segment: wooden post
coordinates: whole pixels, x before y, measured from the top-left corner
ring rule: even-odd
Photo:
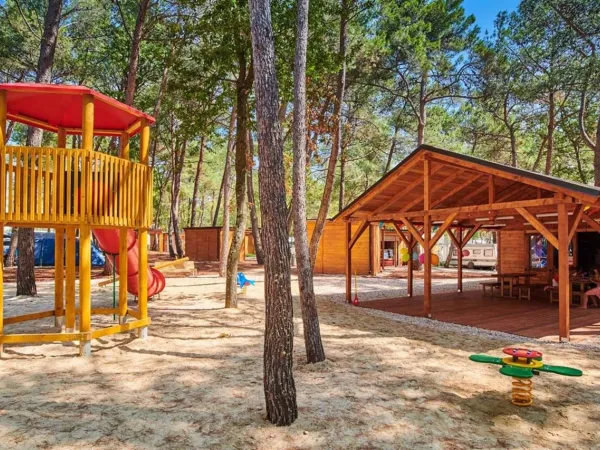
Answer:
[[[3,151],[1,156],[5,159],[4,149],[6,138],[6,126],[7,104],[6,91],[0,89],[0,147]],[[0,258],[0,336],[3,336],[3,258]],[[3,348],[2,342],[0,342],[0,357],[2,356]],[[0,224],[3,230],[4,224]],[[3,203],[6,200],[2,199]]]
[[[4,147],[6,139],[6,132],[7,110],[7,98],[5,90],[0,90],[0,147]]]
[[[138,235],[139,273],[138,274],[139,279],[138,288],[138,302],[140,319],[146,319],[148,315],[147,303],[148,299],[148,249],[147,245],[148,229],[145,223],[143,227],[139,228]],[[140,163],[144,165],[148,165],[148,155],[150,131],[148,123],[146,119],[142,119],[142,125],[140,137]],[[148,209],[147,200],[149,193],[145,191],[142,194],[142,201],[143,201],[141,218],[145,218],[145,213]],[[148,331],[148,327],[143,327],[139,329],[139,337],[143,339],[147,337]],[[149,185],[144,187],[148,189],[152,189]]]
[[[559,340],[568,342],[570,338],[570,312],[569,308],[570,298],[570,290],[568,250],[569,244],[569,227],[567,207],[566,204],[557,204],[558,214],[558,245],[559,287]]]
[[[465,244],[463,241],[463,230],[460,225],[457,230],[458,232],[457,240],[459,241],[460,245],[457,249],[457,291],[462,294],[463,291],[463,256],[462,251]]]
[[[74,332],[75,326],[75,289],[76,245],[75,228],[70,227],[66,229],[66,282],[65,301],[66,305],[65,316],[65,332],[70,333]]]
[[[424,223],[424,250],[424,312],[426,317],[431,317],[431,252],[430,248],[431,230],[431,217],[429,213],[431,202],[431,194],[430,183],[431,165],[429,160],[425,158],[424,163],[424,207],[425,215],[423,219]]]
[[[56,228],[55,231],[55,326],[60,327],[63,325],[65,312],[64,311],[64,233],[64,228]]]
[[[351,304],[352,298],[352,266],[351,255],[352,251],[350,245],[352,238],[352,224],[348,221],[346,224],[346,237],[345,241],[346,255],[345,267],[346,285],[346,301]]]
[[[119,234],[119,264],[118,268],[119,272],[119,301],[118,305],[119,313],[119,323],[123,325],[126,321],[126,318],[128,306],[127,302],[128,300],[128,263],[127,254],[128,250],[127,245],[127,238],[128,232],[127,228],[121,228]],[[129,143],[129,134],[126,132],[122,132],[120,139],[120,157],[127,160],[129,159],[129,152],[130,148]],[[130,199],[122,198],[119,201],[124,202],[130,201]]]
[[[3,258],[0,258],[0,338],[3,334]],[[3,344],[0,340],[0,358],[2,357],[3,349]],[[0,224],[0,226],[3,230],[4,224]],[[2,141],[1,147],[4,141]]]
[[[82,336],[80,343],[80,356],[91,356],[91,229],[88,223],[80,227],[79,264],[79,278],[80,284],[79,288],[80,306],[80,332]],[[84,95],[82,105],[82,149],[90,151],[93,149],[94,126],[94,97],[91,95]],[[85,181],[81,196],[81,200],[82,210],[85,211],[86,219],[91,210],[89,201],[91,201],[91,184],[89,167],[84,168]],[[86,167],[90,160],[90,154],[84,159]]]
[[[407,293],[408,297],[413,297],[413,256],[415,240],[414,237],[411,236],[409,241],[408,250],[410,258],[407,265]]]
[[[381,247],[380,252],[380,272],[383,272],[385,269],[385,262],[384,258],[385,254],[385,224],[383,224],[380,228],[381,238],[380,243]]]
[[[65,314],[64,309],[64,244],[65,232],[64,228],[56,228],[55,231],[55,327],[61,327],[64,323],[64,318]],[[57,148],[66,148],[66,131],[64,127],[59,127],[57,134]],[[58,174],[55,170],[55,173],[58,177]]]

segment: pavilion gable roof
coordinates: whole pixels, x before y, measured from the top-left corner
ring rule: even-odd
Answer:
[[[429,210],[430,214],[441,216],[455,210],[462,215],[456,218],[468,219],[489,206],[489,214],[495,215],[502,214],[511,205],[531,207],[534,212],[541,212],[565,199],[600,209],[600,188],[537,173],[422,144],[386,175],[334,217],[333,221],[348,220],[389,221],[405,216],[419,217],[424,213],[424,176],[425,160],[429,161],[431,204]]]

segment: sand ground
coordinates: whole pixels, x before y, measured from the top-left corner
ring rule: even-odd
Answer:
[[[579,449],[600,448],[600,351],[590,348],[466,334],[394,321],[341,303],[344,286],[339,277],[318,277],[316,281],[323,338],[328,360],[316,365],[305,365],[301,322],[297,302],[295,314],[295,374],[300,418],[290,427],[278,428],[266,423],[262,389],[262,358],[264,302],[261,270],[246,274],[258,282],[240,302],[239,310],[223,310],[224,281],[211,274],[185,279],[168,280],[166,292],[149,306],[153,322],[148,340],[139,340],[130,335],[111,336],[94,342],[92,358],[78,358],[75,344],[7,346],[0,367],[0,448],[106,449],[187,448],[220,449],[396,449],[544,448]],[[529,408],[518,408],[509,403],[510,379],[499,374],[497,367],[469,362],[469,353],[498,354],[507,345],[532,346],[543,351],[549,364],[579,366],[586,374],[581,378],[568,378],[545,373],[535,379],[535,405]],[[52,303],[52,282],[42,282],[40,298],[14,298],[14,286],[5,285],[5,316],[48,308]],[[34,331],[54,325],[49,319],[9,328],[5,331]],[[94,288],[94,305],[111,304],[111,288]],[[359,286],[378,292],[377,279],[359,279]],[[96,325],[110,319],[94,317]]]

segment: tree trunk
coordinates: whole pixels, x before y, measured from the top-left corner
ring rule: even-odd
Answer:
[[[452,241],[450,241],[450,246],[449,251],[447,255],[445,260],[444,265],[445,268],[449,268],[451,262],[454,249],[456,248],[454,242]],[[457,249],[457,252],[461,250]]]
[[[227,262],[226,256],[229,250],[230,206],[231,190],[231,163],[233,150],[235,146],[234,133],[236,118],[236,108],[234,105],[230,121],[228,141],[223,179],[223,215],[222,234],[220,254],[219,272],[219,276],[223,278],[226,274]],[[215,214],[215,226],[218,213],[218,205]]]
[[[340,163],[340,171],[339,188],[338,211],[339,213],[344,209],[345,201],[345,180],[346,158],[346,149],[344,145],[341,146]]]
[[[247,187],[248,197],[248,201],[250,208],[250,214],[252,229],[252,233],[254,242],[257,264],[262,265],[264,264],[264,256],[261,233],[256,209],[255,200],[253,178],[254,141],[253,143],[252,133],[248,131],[249,154],[250,158],[248,168]]]
[[[304,332],[304,339],[308,364],[325,361],[325,354],[321,339],[318,312],[315,298],[313,280],[313,272],[310,260],[306,220],[306,173],[307,153],[306,144],[307,140],[306,119],[306,66],[308,31],[308,9],[309,0],[299,0],[297,4],[297,26],[296,49],[294,69],[294,103],[293,126],[293,201],[292,205],[294,224],[294,239],[297,261],[299,290]]]
[[[197,164],[194,182],[192,197],[191,211],[190,222],[190,227],[194,227],[195,223],[197,207],[198,199],[198,193],[204,157],[205,143],[205,138],[203,135],[200,140],[199,158]]]
[[[129,60],[129,68],[127,76],[125,92],[125,103],[132,106],[136,89],[136,80],[139,66],[140,48],[143,35],[143,28],[147,12],[150,4],[150,0],[140,0],[137,18],[131,44]]]
[[[218,196],[217,197],[216,205],[213,204],[211,207],[212,227],[216,227],[218,222],[218,214],[219,212],[226,179],[226,174],[224,169]],[[226,166],[227,162],[228,155],[226,155]]]
[[[187,145],[187,138],[180,146],[177,142],[175,145],[175,150],[173,153],[173,159],[174,163],[173,170],[172,191],[171,212],[171,218],[173,237],[173,244],[175,253],[178,258],[182,258],[184,255],[183,245],[180,233],[179,216],[180,193],[181,189],[181,178]]]
[[[236,43],[238,62],[238,77],[236,83],[236,101],[237,115],[235,165],[236,175],[236,224],[229,250],[227,262],[225,308],[237,308],[237,273],[240,251],[245,238],[246,225],[248,213],[247,202],[248,143],[248,100],[253,81],[253,72],[247,68],[247,50],[241,30],[237,30]]]
[[[517,146],[516,135],[514,128],[512,125],[509,129],[510,138],[511,150],[511,164],[513,167],[517,167],[517,154],[518,150]]]
[[[309,248],[311,265],[314,268],[315,261],[328,212],[331,200],[338,155],[340,151],[342,139],[341,111],[343,106],[346,80],[346,72],[347,34],[348,22],[350,3],[354,0],[342,0],[340,17],[339,46],[338,56],[341,61],[341,66],[337,78],[337,84],[336,95],[333,114],[333,137],[332,146],[321,204],[312,234]]]
[[[424,144],[425,133],[426,119],[426,101],[425,97],[426,93],[426,88],[428,76],[427,73],[423,73],[421,79],[420,83],[419,102],[419,112],[417,132],[417,145],[421,145]]]
[[[15,121],[9,121],[6,127],[5,140],[4,144],[7,144],[9,141],[15,126]]]
[[[260,198],[263,217],[263,232],[265,251],[265,296],[264,389],[268,421],[276,425],[289,425],[295,421],[298,415],[295,384],[293,376],[293,307],[292,303],[288,235],[286,221],[285,176],[283,160],[283,143],[281,125],[277,116],[279,101],[275,65],[275,59],[269,0],[250,0],[251,29],[255,72],[256,104],[260,163],[259,168]]]
[[[5,266],[8,267],[13,267],[15,264],[15,257],[17,248],[18,238],[18,228],[13,226],[10,240],[9,249],[6,259]]]
[[[547,128],[547,148],[545,170],[545,175],[550,175],[552,170],[552,160],[554,144],[555,117],[555,94],[553,90],[549,95],[548,125]]]
[[[391,166],[391,164],[395,150],[397,137],[398,129],[398,127],[395,123],[394,128],[394,133],[392,141],[388,155],[388,157],[384,171],[384,175],[385,174],[390,170]]]
[[[36,77],[36,83],[51,83],[51,74],[57,42],[62,8],[63,4],[62,0],[49,0],[44,21],[44,28],[41,41]],[[25,295],[32,296],[37,294],[34,269],[34,230],[30,228],[19,228],[18,243],[19,263],[17,269],[17,295]],[[39,147],[42,143],[43,133],[42,129],[29,127],[27,136],[26,147]]]
[[[172,230],[173,229],[172,224],[172,217],[170,213],[169,217],[169,221],[167,233],[168,250],[170,258],[174,258],[176,257],[175,246],[173,241]]]
[[[162,102],[163,97],[167,89],[168,82],[169,76],[169,71],[175,47],[171,45],[169,56],[165,64],[162,75],[159,90],[157,97],[156,103],[153,112],[153,117],[158,121],[160,113]],[[156,160],[156,156],[158,145],[158,140],[155,135],[155,137],[152,141],[151,150],[151,167],[154,168]]]
[[[202,227],[204,218],[205,208],[205,200],[206,192],[204,189],[203,191],[200,204],[200,208],[199,227]]]

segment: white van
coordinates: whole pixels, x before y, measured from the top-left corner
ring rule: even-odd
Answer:
[[[463,267],[466,267],[470,269],[479,268],[495,268],[497,264],[497,249],[495,244],[468,244],[463,248],[463,252],[467,251],[469,255],[463,255],[462,261]],[[451,261],[451,265],[456,266],[457,264],[457,249],[453,246],[453,255]]]

